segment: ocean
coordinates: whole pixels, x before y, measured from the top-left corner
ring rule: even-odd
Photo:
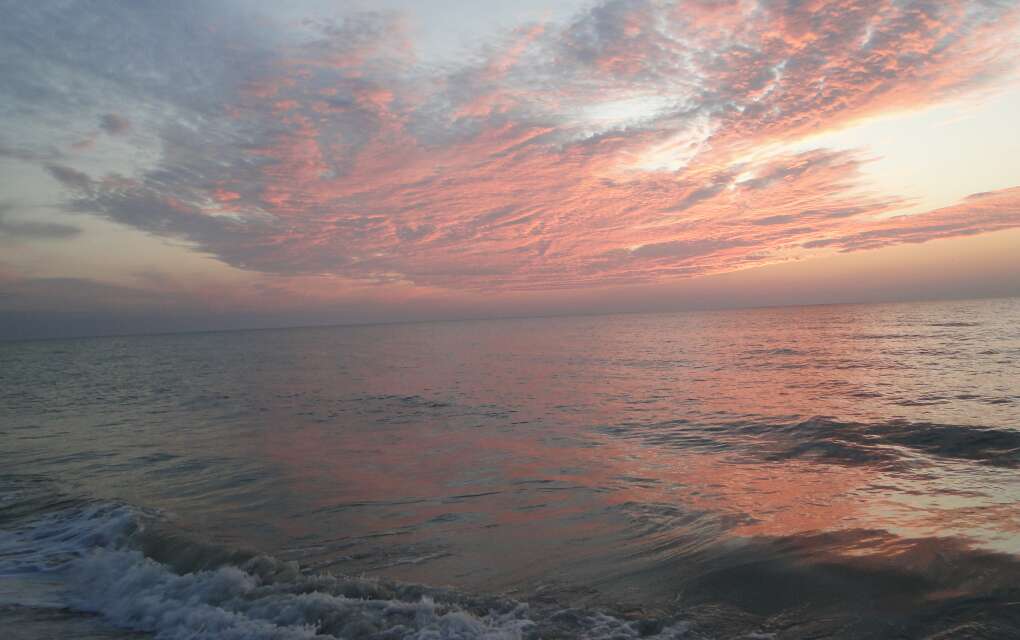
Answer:
[[[1020,638],[1020,299],[1005,299],[311,328],[0,343],[0,624],[12,638],[291,639],[656,638]]]

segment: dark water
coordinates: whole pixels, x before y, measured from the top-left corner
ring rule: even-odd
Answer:
[[[25,637],[292,638],[1012,638],[1020,632],[1020,299],[970,302],[815,307],[741,311],[304,329],[0,344],[0,623]]]

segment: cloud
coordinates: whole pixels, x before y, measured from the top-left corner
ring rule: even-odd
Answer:
[[[1020,186],[999,191],[973,194],[956,204],[919,215],[899,216],[867,223],[844,235],[837,235],[804,243],[807,248],[825,247],[838,249],[845,252],[879,248],[904,243],[921,243],[936,239],[958,237],[1020,227]]]
[[[7,158],[31,164],[55,160],[61,158],[63,154],[51,148],[36,149],[30,148],[24,145],[10,145],[0,142],[0,158]]]
[[[113,113],[109,113],[101,116],[99,121],[99,125],[102,130],[111,135],[118,135],[124,133],[130,129],[130,121],[123,116]]]
[[[799,216],[782,214],[779,214],[753,220],[752,224],[759,225],[774,225],[787,224],[797,220]]]
[[[630,252],[633,256],[641,258],[658,258],[683,259],[712,254],[730,248],[745,246],[745,241],[739,240],[698,239],[698,240],[659,242],[641,245]]]
[[[67,166],[58,164],[47,164],[46,169],[50,174],[54,178],[64,186],[76,189],[89,189],[92,185],[92,180],[87,174]]]
[[[9,214],[17,208],[11,203],[0,203],[0,235],[19,240],[66,239],[79,235],[82,231],[80,227],[60,223],[33,221],[11,220]]]
[[[103,217],[154,235],[182,239],[240,269],[292,277],[328,275],[371,285],[396,282],[428,289],[535,290],[645,283],[730,271],[834,251],[849,251],[1020,227],[1016,190],[996,191],[945,209],[909,217],[889,217],[912,202],[893,194],[874,193],[861,172],[869,158],[858,152],[826,150],[783,151],[806,136],[882,113],[922,106],[989,86],[1015,65],[1017,6],[993,1],[833,0],[828,2],[611,0],[588,7],[565,24],[528,24],[453,64],[436,67],[421,63],[405,18],[396,13],[370,12],[264,28],[265,16],[233,20],[222,7],[209,15],[190,5],[140,3],[102,8],[102,19],[76,22],[92,5],[73,3],[60,15],[29,7],[17,11],[16,27],[37,38],[37,45],[2,45],[26,70],[11,73],[7,86],[22,111],[87,109],[107,133],[157,138],[151,158],[130,175],[90,168],[88,175],[52,157],[30,156],[71,192],[66,210]],[[162,117],[128,123],[115,103],[120,97]],[[52,21],[67,25],[71,36],[56,42]]]

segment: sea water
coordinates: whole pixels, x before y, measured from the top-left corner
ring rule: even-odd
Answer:
[[[0,623],[15,637],[140,638],[879,638],[1020,637],[1020,299],[959,302],[826,306],[686,313],[450,322],[0,343]]]

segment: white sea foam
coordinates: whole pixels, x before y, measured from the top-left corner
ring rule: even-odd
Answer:
[[[67,562],[80,557],[90,549],[120,546],[127,543],[130,538],[140,527],[139,512],[124,505],[108,503],[98,503],[48,513],[14,529],[0,530],[0,575],[18,575],[62,569]]]
[[[340,637],[365,636],[386,631],[385,637],[425,639],[516,638],[533,622],[514,613],[476,617],[459,610],[440,606],[426,596],[417,602],[359,599],[317,591],[301,592],[316,585],[302,585],[300,581],[265,585],[259,577],[239,567],[224,567],[214,570],[178,575],[134,550],[96,550],[75,563],[72,580],[74,584],[72,604],[83,610],[102,613],[119,626],[154,632],[159,639],[292,639],[320,637],[334,630]]]
[[[534,610],[522,603],[460,595],[453,591],[334,576],[302,574],[296,565],[261,555],[241,565],[180,574],[137,549],[137,534],[144,528],[142,514],[124,505],[96,504],[51,513],[17,529],[0,532],[0,580],[17,587],[0,591],[17,593],[19,604],[31,606],[68,606],[79,611],[99,613],[115,626],[152,633],[158,640],[282,640],[318,638],[358,638],[434,640],[502,640],[556,636],[598,639],[647,637],[662,640],[688,636],[685,624],[667,626],[654,635],[640,633],[639,624],[596,612],[572,610]],[[46,596],[29,595],[23,584],[36,584]]]
[[[53,608],[66,606],[66,573],[71,563],[81,558],[91,549],[108,547],[126,543],[138,527],[137,512],[123,505],[109,504],[94,504],[49,513],[17,528],[0,530],[0,604]]]

